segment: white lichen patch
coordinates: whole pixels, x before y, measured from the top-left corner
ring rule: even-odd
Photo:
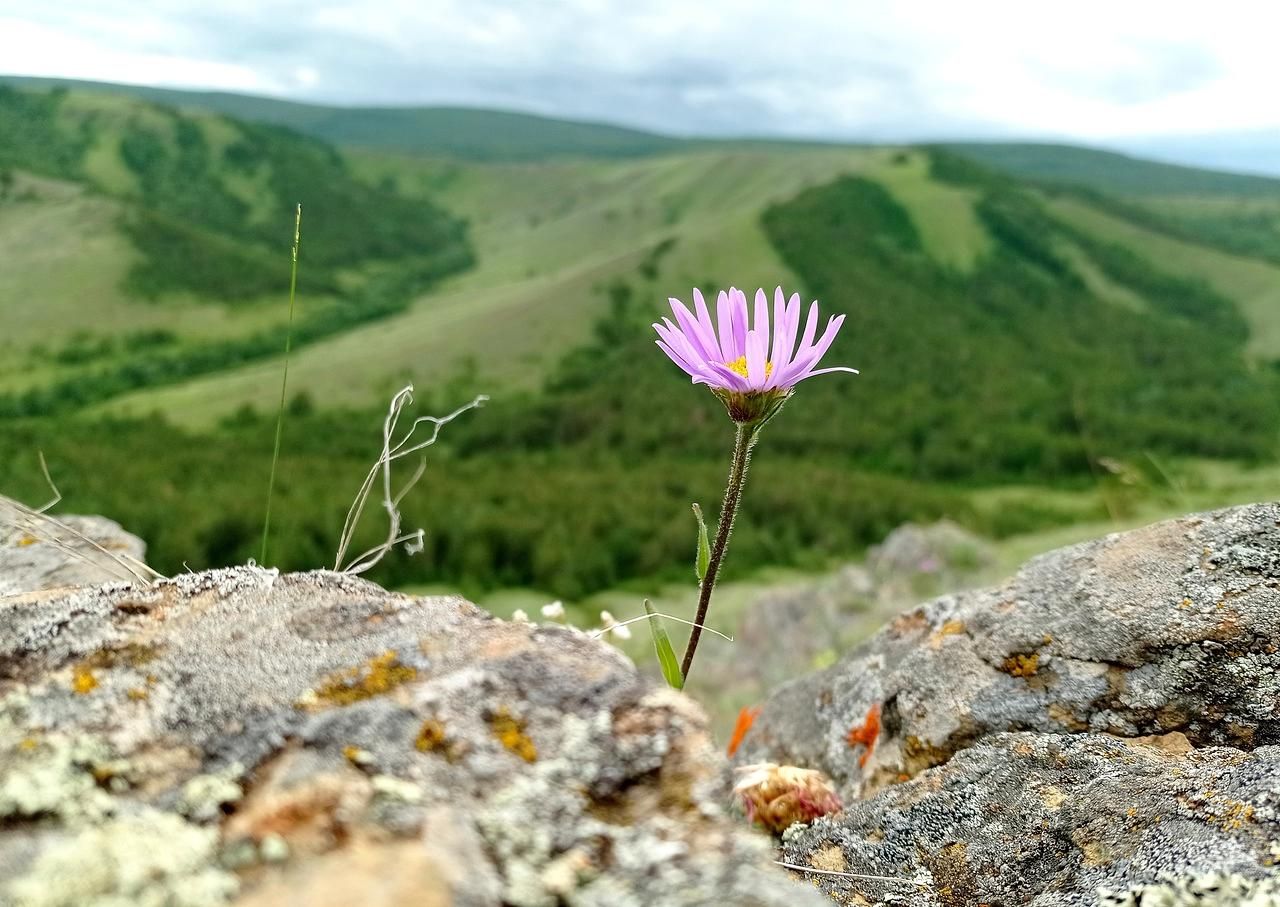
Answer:
[[[71,825],[100,820],[112,811],[112,797],[97,784],[105,769],[117,770],[120,764],[103,742],[91,736],[37,733],[20,727],[24,701],[19,693],[0,701],[0,818],[31,818],[54,816]]]
[[[1099,891],[1099,902],[1102,907],[1280,907],[1280,880],[1274,877],[1257,879],[1219,873],[1198,873],[1164,880],[1154,884],[1136,886],[1124,892]]]
[[[239,889],[235,878],[215,865],[217,833],[191,824],[172,814],[149,810],[88,828],[47,848],[26,875],[9,884],[7,893],[15,907],[219,907],[229,901]]]
[[[224,806],[239,802],[243,795],[239,780],[246,772],[240,763],[233,763],[220,772],[195,776],[184,784],[180,801],[178,805],[179,812],[196,822],[208,822],[221,817]]]

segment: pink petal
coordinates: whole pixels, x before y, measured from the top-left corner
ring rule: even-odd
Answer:
[[[659,340],[655,342],[663,352],[677,365],[684,371],[696,380],[702,376],[696,371],[667,345],[664,341]]]
[[[720,355],[720,350],[713,333],[709,335],[704,333],[700,324],[681,301],[673,298],[669,300],[673,311],[680,326],[681,332],[702,361],[713,361]]]
[[[780,287],[776,289],[774,305],[776,330],[772,358],[773,371],[766,385],[770,389],[778,386],[790,363],[798,326],[799,308],[799,294],[794,295],[789,303],[784,302],[783,292]]]
[[[833,342],[845,318],[844,314],[831,317],[822,337],[814,347],[802,358],[798,356],[787,380],[802,380],[794,376],[810,373]]]
[[[717,356],[722,353],[719,344],[719,339],[702,293],[699,289],[693,288],[693,295],[698,322],[702,329],[704,335],[712,341],[712,345]]]
[[[717,298],[717,316],[718,332],[723,362],[731,362],[741,355],[734,342],[733,319],[733,311],[729,296],[725,291],[719,291]]]
[[[758,289],[755,298],[755,316],[753,326],[754,330],[760,335],[761,341],[767,357],[769,345],[770,331],[767,296],[762,289]]]
[[[668,320],[664,318],[665,327],[655,324],[654,328],[663,340],[682,360],[687,365],[686,370],[691,374],[708,374],[705,361],[691,345],[681,332],[674,327]]]
[[[717,377],[717,381],[709,382],[713,385],[736,391],[746,391],[750,389],[747,379],[722,364],[712,364],[712,369]]]
[[[746,340],[746,357],[748,385],[753,389],[758,389],[763,386],[766,376],[765,366],[766,362],[765,343],[759,331],[753,330],[748,332]]]
[[[731,299],[733,337],[735,354],[734,359],[745,355],[748,317],[747,304],[745,294],[735,288],[730,288],[729,294]]]

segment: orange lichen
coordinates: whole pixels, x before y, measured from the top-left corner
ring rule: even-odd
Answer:
[[[504,747],[527,762],[535,762],[538,755],[535,744],[525,732],[525,722],[515,717],[505,707],[497,710],[490,718],[490,725],[494,735]]]
[[[850,730],[847,735],[847,742],[850,747],[862,746],[866,749],[859,758],[858,763],[860,768],[864,767],[872,754],[881,729],[881,707],[880,703],[875,703],[869,709],[863,722]]]
[[[92,668],[85,664],[80,664],[75,667],[73,671],[72,688],[75,693],[81,695],[86,695],[98,687],[98,681],[93,672]]]
[[[317,700],[334,705],[349,705],[387,693],[399,686],[417,678],[417,669],[401,664],[395,650],[388,650],[361,666],[336,673],[317,688],[315,695]]]
[[[727,747],[727,754],[730,758],[735,755],[762,709],[758,706],[753,707],[743,707],[740,711]]]

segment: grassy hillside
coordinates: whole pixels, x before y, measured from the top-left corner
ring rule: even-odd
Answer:
[[[286,284],[295,204],[307,202],[307,270],[302,287],[312,298],[297,327],[300,339],[313,340],[392,313],[405,305],[412,292],[471,263],[463,222],[424,199],[409,199],[356,178],[334,148],[285,130],[184,112],[130,99],[59,91],[31,92],[0,86],[0,250],[10,267],[0,283],[0,330],[9,354],[0,375],[0,413],[14,415],[65,411],[139,387],[154,386],[277,353],[284,346],[281,295]]]
[[[357,405],[385,397],[397,382],[438,383],[465,369],[478,387],[494,393],[537,386],[567,351],[591,338],[595,321],[607,310],[608,287],[618,280],[632,285],[655,313],[671,293],[686,293],[694,284],[796,282],[760,230],[759,215],[767,205],[839,174],[882,165],[889,153],[816,148],[799,151],[708,151],[621,162],[464,165],[376,155],[357,156],[355,168],[375,182],[393,180],[399,192],[430,195],[468,219],[477,265],[418,300],[404,314],[312,345],[296,356],[290,374],[317,399]],[[272,405],[272,365],[263,363],[182,385],[119,398],[105,408],[115,415],[163,410],[189,426],[207,425],[248,403],[262,410]]]
[[[1067,146],[1026,144],[965,144],[948,146],[953,151],[1005,173],[1046,186],[1059,195],[1069,195],[1149,231],[1230,253],[1280,264],[1280,179],[1220,172],[1147,161],[1112,152]]]
[[[1268,177],[1223,172],[1151,161],[1120,153],[1076,146],[1032,143],[952,143],[943,147],[1013,176],[1039,181],[1080,184],[1105,192],[1124,195],[1184,196],[1197,195],[1280,198],[1280,180]]]
[[[386,396],[407,380],[420,386],[425,408],[438,410],[487,391],[493,402],[450,429],[408,511],[429,533],[419,558],[393,557],[378,577],[388,582],[536,588],[561,597],[688,575],[690,500],[716,501],[730,432],[712,397],[687,382],[654,348],[648,325],[670,294],[687,297],[690,287],[785,285],[850,317],[831,359],[862,367],[862,377],[825,376],[805,385],[761,446],[731,572],[768,564],[808,570],[852,555],[902,521],[948,515],[995,536],[1176,506],[1205,464],[1238,472],[1275,458],[1280,322],[1274,264],[1138,222],[1134,198],[1027,181],[939,150],[726,144],[635,156],[549,157],[544,148],[520,160],[466,160],[334,147],[286,130],[109,95],[9,92],[0,101],[9,128],[0,131],[0,222],[0,489],[43,499],[36,450],[44,450],[72,509],[106,511],[147,536],[161,570],[242,561],[255,554],[278,395],[291,201],[303,193],[302,289],[274,563],[297,568],[324,563],[376,442]],[[256,261],[272,269],[261,293],[229,292],[222,281],[252,277]],[[1142,216],[1158,219],[1176,197],[1146,193]],[[147,285],[147,269],[178,284]]]
[[[335,144],[384,151],[443,156],[482,161],[528,161],[560,156],[620,158],[674,151],[686,143],[681,140],[629,128],[500,111],[447,107],[357,108],[316,105],[222,92],[197,92],[71,80],[0,76],[0,82],[36,88],[59,87],[138,98],[164,105],[219,114],[249,122],[278,125]]]

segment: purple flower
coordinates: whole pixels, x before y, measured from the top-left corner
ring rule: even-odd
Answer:
[[[795,293],[787,301],[780,286],[774,294],[772,348],[768,300],[762,288],[755,293],[754,320],[750,320],[746,295],[735,287],[717,294],[717,317],[714,324],[700,290],[693,290],[695,312],[691,312],[679,299],[669,299],[677,323],[666,318],[654,327],[660,338],[656,345],[697,383],[706,384],[724,402],[736,422],[762,421],[772,416],[799,382],[816,375],[839,371],[857,374],[857,369],[840,366],[817,368],[819,362],[834,340],[845,316],[831,316],[820,338],[815,341],[818,324],[818,302],[811,303],[804,330],[800,336],[800,295]]]

